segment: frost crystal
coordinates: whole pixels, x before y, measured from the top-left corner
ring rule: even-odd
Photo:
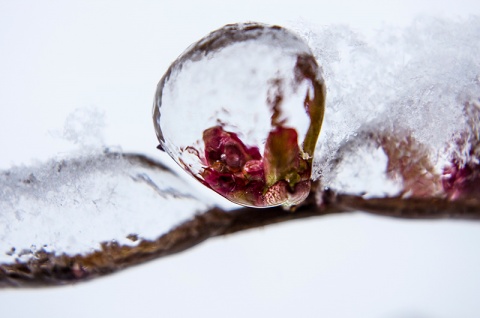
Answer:
[[[324,69],[325,80],[328,84],[325,119],[314,162],[313,179],[321,179],[323,184],[347,192],[353,189],[350,182],[357,182],[354,193],[381,194],[371,189],[370,178],[341,179],[346,175],[366,176],[362,171],[378,171],[379,167],[374,160],[378,153],[375,149],[382,149],[389,159],[383,176],[398,185],[394,192],[409,196],[445,195],[446,188],[442,185],[442,179],[451,177],[448,171],[465,171],[453,174],[464,180],[463,174],[468,170],[475,170],[473,162],[478,162],[479,155],[470,149],[478,142],[479,118],[471,111],[477,107],[480,95],[480,61],[478,57],[480,50],[480,21],[477,16],[468,20],[459,22],[430,18],[420,18],[411,26],[405,30],[385,28],[373,37],[366,38],[345,26],[331,26],[319,29],[302,25],[298,31],[314,50],[315,56]],[[355,166],[344,164],[352,161],[350,157],[358,158]],[[358,157],[358,152],[368,156]],[[465,165],[471,167],[466,170],[462,170]],[[468,181],[473,184],[479,181]]]
[[[133,245],[138,239],[152,240],[195,215],[195,213],[208,210],[208,206],[192,195],[194,191],[184,182],[171,172],[161,169],[161,165],[151,165],[140,156],[126,158],[122,155],[106,153],[48,162],[34,167],[15,167],[0,173],[0,263],[11,262],[15,259],[28,260],[38,250],[50,251],[60,254],[65,253],[69,255],[84,254],[101,249],[101,243],[114,241],[122,245]]]

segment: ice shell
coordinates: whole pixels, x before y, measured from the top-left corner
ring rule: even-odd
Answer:
[[[210,34],[188,48],[169,68],[158,85],[154,103],[153,116],[155,128],[160,145],[178,164],[207,186],[234,202],[246,205],[261,207],[284,204],[292,205],[291,197],[304,197],[295,193],[297,183],[310,181],[311,164],[324,113],[325,89],[321,71],[308,45],[295,34],[281,27],[254,23],[228,25]],[[273,156],[266,146],[268,140],[274,140],[280,147],[290,147],[285,151],[298,157],[298,162],[288,161],[290,165],[279,169],[285,173],[270,173],[282,158]],[[264,198],[269,189],[277,181],[287,184],[287,193],[279,193],[274,200]],[[263,161],[264,173],[255,170],[256,182],[252,181],[253,174],[244,173],[254,167],[262,166]],[[282,133],[275,138],[275,131]],[[252,151],[261,155],[251,156]],[[274,152],[280,155],[281,149]],[[305,191],[306,186],[298,187]]]

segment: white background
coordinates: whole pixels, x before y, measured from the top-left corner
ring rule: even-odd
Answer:
[[[92,316],[119,317],[208,317],[251,317],[264,316],[289,317],[477,317],[480,310],[480,225],[475,222],[447,221],[402,221],[357,214],[339,216],[331,216],[260,229],[213,240],[182,254],[160,260],[90,283],[51,289],[0,291],[0,317],[79,317]],[[136,151],[158,157],[151,117],[151,106],[156,84],[171,62],[191,43],[227,23],[251,21],[289,25],[301,20],[322,25],[344,23],[366,34],[386,25],[405,26],[419,13],[455,18],[480,13],[480,1],[436,1],[240,1],[10,1],[0,0],[0,168],[46,159],[70,149],[67,143],[57,137],[68,115],[77,108],[92,107],[103,113],[105,120],[102,139],[105,144],[119,146],[126,151]]]

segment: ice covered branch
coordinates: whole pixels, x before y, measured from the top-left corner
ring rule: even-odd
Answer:
[[[409,219],[452,219],[475,220],[480,218],[480,93],[479,60],[480,42],[471,40],[478,38],[480,19],[473,18],[461,23],[438,20],[414,24],[400,35],[383,33],[371,43],[347,27],[332,26],[312,31],[299,30],[300,38],[287,31],[295,58],[284,63],[285,76],[265,81],[263,86],[252,81],[252,73],[243,64],[229,71],[231,53],[222,56],[227,60],[209,58],[203,62],[214,63],[212,77],[217,79],[214,89],[194,88],[190,80],[205,77],[205,68],[195,68],[197,76],[185,73],[174,84],[172,72],[191,69],[192,65],[169,70],[163,84],[182,88],[182,94],[163,94],[162,89],[157,96],[156,125],[161,148],[174,155],[175,160],[204,184],[233,201],[253,206],[268,206],[283,202],[294,205],[309,196],[292,210],[280,208],[224,210],[201,194],[192,185],[159,163],[142,155],[110,153],[86,153],[85,149],[77,158],[56,160],[30,167],[15,167],[0,173],[0,287],[53,286],[91,280],[144,262],[188,249],[210,238],[278,223],[335,213],[365,212],[389,217]],[[278,62],[271,49],[271,36],[258,36],[265,27],[250,24],[242,26],[249,39],[257,38],[264,42],[251,62],[252,70],[267,68],[272,63],[256,63],[268,55]],[[325,116],[314,156],[313,152],[323,108],[314,109],[315,100],[323,102],[325,89],[319,77],[312,78],[312,70],[319,71],[322,67],[326,88]],[[251,96],[268,107],[263,117],[252,115],[245,121],[245,105],[252,105]],[[239,140],[259,128],[257,116],[269,125],[253,140]],[[290,95],[302,111],[280,112]],[[201,41],[198,47],[201,57],[209,45],[226,45],[224,41]],[[219,102],[209,117],[191,111],[213,106],[212,101]],[[253,54],[247,45],[247,52],[238,55],[240,61]],[[188,131],[192,133],[193,143],[184,143]],[[296,134],[290,129],[296,122],[307,124],[298,126]],[[254,87],[256,93],[236,94]],[[231,89],[217,89],[226,83],[227,78]],[[302,185],[317,180],[310,190]],[[192,146],[202,144],[207,148],[202,151]],[[179,138],[174,144],[168,144],[172,137]],[[309,63],[314,56],[319,65]],[[271,27],[275,34],[282,28]],[[234,26],[225,29],[229,35]],[[307,133],[301,139],[297,132]],[[305,115],[288,123],[299,114]],[[279,47],[282,54],[285,40]],[[202,121],[206,125],[191,125]],[[183,151],[186,158],[177,157]],[[228,70],[223,76],[219,69]]]
[[[61,285],[94,279],[154,259],[183,251],[205,241],[210,238],[278,223],[335,213],[345,213],[360,211],[386,216],[413,219],[451,218],[460,219],[480,219],[480,202],[474,199],[453,201],[445,198],[410,198],[394,197],[365,199],[361,196],[334,193],[331,189],[322,191],[313,190],[307,200],[294,211],[288,210],[278,207],[265,209],[243,208],[231,211],[225,211],[214,207],[196,215],[177,226],[174,226],[164,234],[155,239],[138,238],[137,244],[123,244],[116,241],[104,241],[96,251],[73,254],[65,253],[60,254],[42,249],[32,251],[30,259],[23,261],[19,255],[16,261],[0,265],[0,287],[39,287]],[[163,166],[143,155],[127,154],[122,157],[136,168],[149,169],[152,176],[157,170],[166,171]],[[133,182],[134,185],[141,187],[143,183]],[[129,212],[120,210],[116,213],[124,214]],[[114,157],[120,160],[121,156],[115,155]],[[57,212],[62,213],[61,207]]]

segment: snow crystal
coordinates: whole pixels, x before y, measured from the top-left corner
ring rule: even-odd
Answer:
[[[79,156],[74,159],[52,160],[46,163],[30,167],[15,167],[0,173],[0,262],[9,261],[13,257],[28,259],[35,250],[40,249],[73,255],[79,253],[85,253],[100,247],[100,243],[114,240],[121,244],[135,244],[129,237],[135,235],[143,239],[155,239],[175,226],[191,218],[198,212],[207,210],[208,206],[195,197],[189,186],[174,174],[157,166],[153,166],[137,158],[126,158],[117,154],[107,153],[102,154]]]
[[[385,153],[381,148],[370,145],[362,147],[357,147],[341,160],[336,168],[338,172],[336,177],[329,186],[335,189],[342,189],[342,191],[350,193],[360,193],[366,197],[381,197],[398,195],[402,189],[402,184],[397,180],[393,180],[387,175],[388,158]]]
[[[480,19],[476,16],[462,22],[422,17],[405,30],[385,28],[369,39],[346,26],[331,26],[320,28],[302,25],[297,30],[308,42],[323,69],[327,90],[327,100],[324,124],[316,152],[314,178],[321,178],[325,185],[336,184],[341,191],[349,189],[348,180],[339,180],[343,174],[339,172],[339,166],[335,164],[339,150],[352,139],[363,138],[371,131],[375,135],[396,136],[400,139],[407,136],[427,149],[429,159],[439,172],[445,167],[457,150],[452,146],[467,129],[468,119],[464,107],[467,102],[479,101],[480,93],[480,60],[477,55],[480,50]],[[346,151],[343,156],[353,155],[358,151],[351,148],[351,154]],[[371,186],[366,182],[364,190]],[[368,160],[364,158],[359,165]]]

